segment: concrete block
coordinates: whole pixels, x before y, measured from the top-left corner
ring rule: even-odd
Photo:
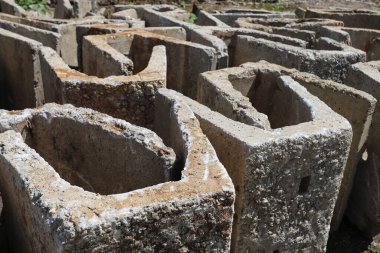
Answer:
[[[158,251],[164,249],[170,251],[229,251],[234,198],[234,189],[230,178],[219,161],[211,145],[200,129],[198,121],[187,107],[179,102],[162,97],[156,101],[160,114],[156,123],[163,140],[151,131],[88,109],[50,104],[38,109],[19,112],[3,112],[0,117],[1,127],[0,141],[2,148],[0,156],[0,186],[4,198],[6,218],[13,249],[18,252],[107,252]],[[173,146],[174,152],[164,142]],[[176,159],[183,162],[173,164]],[[180,174],[179,178],[171,177]]]
[[[74,10],[72,5],[69,0],[57,0],[56,8],[55,9],[54,18],[61,19],[69,19],[74,17]]]
[[[341,44],[342,50],[328,50],[329,48],[324,49],[324,47],[319,48],[319,50],[305,49],[298,47],[277,43],[263,39],[257,39],[253,37],[245,36],[237,36],[235,51],[233,57],[233,66],[236,66],[246,62],[253,62],[261,60],[264,60],[290,68],[295,68],[301,71],[313,73],[324,79],[328,79],[342,83],[346,76],[349,65],[359,62],[364,62],[366,58],[365,52],[356,49],[343,44]]]
[[[91,108],[128,121],[141,126],[152,127],[154,116],[154,104],[155,94],[158,88],[166,87],[166,56],[165,48],[159,46],[152,49],[152,52],[148,59],[140,59],[145,68],[138,70],[135,75],[127,76],[113,76],[106,78],[100,78],[87,75],[69,68],[58,55],[54,51],[47,48],[42,49],[40,55],[45,98],[46,102],[69,103],[78,106]]]
[[[225,13],[227,12],[221,13],[213,14],[213,16],[230,26],[234,26],[235,21],[240,18],[260,18],[264,19],[269,18],[294,18],[295,16],[294,14],[290,13],[280,13],[272,12],[268,13],[268,12],[263,13],[263,11],[261,10],[252,10],[254,11],[250,13],[248,12],[244,12],[238,13],[240,12],[232,13]]]
[[[225,87],[228,83],[245,96],[253,95],[254,91],[251,87],[256,82],[260,83],[260,79],[275,79],[282,75],[289,75],[296,81],[303,86],[312,94],[328,105],[333,110],[348,120],[352,127],[353,135],[350,151],[346,166],[344,169],[343,176],[331,223],[331,230],[334,231],[338,228],[342,220],[352,188],[357,169],[358,164],[366,147],[368,134],[376,104],[376,99],[367,93],[336,82],[321,79],[312,74],[298,71],[294,69],[289,69],[263,61],[255,63],[247,63],[242,66],[219,71],[207,72],[201,75],[198,85],[204,88],[199,87],[199,91],[204,90],[203,94],[207,94],[205,89],[206,85],[213,87]],[[244,98],[240,97],[235,97],[238,110],[253,110],[243,104]],[[213,79],[204,84],[200,83],[202,78]],[[220,91],[220,95],[213,98],[215,100],[219,100],[223,93]],[[218,103],[222,107],[226,103]],[[218,107],[211,105],[214,110]],[[227,94],[233,94],[231,90]],[[201,101],[205,101],[200,97]]]
[[[111,36],[88,36],[83,38],[83,45],[82,52],[83,64],[82,62],[83,69],[83,73],[101,78],[104,78],[109,76],[132,75],[134,65],[132,60],[126,56],[121,52],[115,49],[116,46],[120,47],[124,47],[130,45],[132,41],[125,43],[126,41],[119,42]],[[127,45],[120,45],[125,44]]]
[[[18,17],[0,13],[0,20],[2,20],[18,24],[15,32],[19,33],[41,42],[46,46],[52,47],[54,49],[51,45],[55,45],[55,38],[58,33],[59,37],[59,46],[56,50],[62,57],[67,64],[73,67],[78,67],[78,44],[82,45],[78,41],[76,28],[78,25],[82,25],[96,23],[105,23],[103,19],[99,20],[98,18],[92,19],[75,20],[75,21],[51,19],[35,19]],[[29,26],[28,29],[21,27],[21,25]],[[11,24],[15,27],[17,25]]]
[[[229,26],[215,17],[211,14],[206,11],[202,10],[199,10],[198,14],[197,12],[197,17],[196,24],[202,26],[216,26],[225,27],[229,27]]]
[[[353,190],[348,207],[347,214],[351,222],[363,231],[373,236],[380,233],[380,221],[376,211],[379,207],[378,189],[378,182],[376,178],[379,174],[380,162],[379,164],[380,152],[380,144],[379,140],[380,136],[380,106],[378,102],[373,117],[372,124],[369,133],[367,149],[368,158],[363,162],[358,170]],[[353,64],[348,73],[345,83],[359,90],[365,91],[373,96],[378,100],[380,99],[380,62],[374,60],[373,62]]]
[[[265,24],[261,24],[261,20],[259,19],[244,18],[240,18],[235,21],[235,26],[241,28],[246,28],[250,29],[263,31],[268,33],[281,35],[293,38],[296,38],[307,42],[309,46],[313,44],[315,40],[316,34],[315,32],[307,30],[303,30],[294,28],[283,27],[273,26]]]
[[[12,15],[17,16],[27,16],[27,12],[21,7],[13,0],[0,0],[0,8],[1,12]]]
[[[126,32],[106,35],[97,35],[101,39],[102,36],[123,54],[128,55],[130,59],[134,62],[134,74],[145,68],[150,56],[153,47],[157,45],[162,45],[166,47],[167,62],[168,66],[167,77],[167,87],[173,89],[177,90],[191,97],[195,97],[196,93],[196,82],[199,74],[206,71],[212,70],[216,68],[216,54],[213,48],[189,42],[179,40],[169,37],[159,35],[143,31],[131,31]],[[96,61],[93,57],[92,59]]]
[[[343,22],[346,27],[366,28],[371,29],[380,29],[380,13],[375,11],[369,10],[345,10],[313,9],[307,9],[305,16],[307,18],[317,18],[330,19],[339,20]]]
[[[267,130],[241,123],[214,111],[216,108],[205,106],[171,90],[171,97],[178,97],[188,104],[199,120],[203,131],[207,135],[234,183],[237,195],[231,248],[233,252],[294,252],[298,251],[325,252],[331,219],[351,141],[352,134],[350,124],[318,99],[310,94],[301,86],[289,77],[283,76],[271,80],[262,79],[259,84],[251,101],[260,101],[254,108],[268,116],[272,127],[280,127],[276,129]]]
[[[42,105],[44,101],[43,88],[40,70],[41,70],[38,54],[42,44],[38,42],[0,28],[0,44],[3,48],[0,52],[0,83],[2,108],[22,109],[30,107],[34,107]]]
[[[7,30],[20,35],[39,42],[43,44],[45,46],[47,46],[59,52],[61,51],[61,36],[59,33],[53,32],[35,27],[14,22],[7,21],[0,18],[0,28],[3,29]]]
[[[368,51],[368,59],[369,61],[380,60],[380,37],[378,37],[373,40],[372,41],[371,46]]]
[[[368,52],[371,47],[373,40],[380,36],[380,31],[371,29],[357,28],[341,27],[340,29],[348,33],[350,37],[353,48],[354,47],[363,51],[367,52],[367,61],[371,60],[368,54]]]
[[[341,21],[325,19],[301,19],[279,18],[270,18],[266,19],[252,18],[242,18],[235,21],[236,26],[246,28],[262,30],[268,32],[300,39],[306,41],[308,44],[308,48],[314,48],[315,41],[320,37],[326,37],[348,45],[350,45],[350,38],[348,33],[339,29],[345,25]]]
[[[54,17],[60,19],[82,18],[84,18],[85,17],[87,13],[91,12],[96,9],[96,6],[95,1],[89,0],[57,0],[57,6],[55,9]]]

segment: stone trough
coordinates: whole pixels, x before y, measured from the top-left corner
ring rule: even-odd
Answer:
[[[199,82],[198,99],[204,105],[172,91],[170,97],[179,98],[188,104],[200,121],[202,129],[209,138],[222,162],[226,167],[234,183],[237,196],[235,207],[234,230],[232,240],[232,252],[239,252],[290,252],[300,250],[316,252],[324,252],[326,247],[330,223],[347,159],[352,136],[350,124],[288,76],[262,76],[260,79],[251,72],[250,76],[239,77],[235,78],[236,89],[242,93],[225,92],[222,87],[226,85],[219,79],[208,78],[213,72],[202,73],[204,82]],[[253,124],[247,125],[242,123],[240,110],[229,110],[236,104],[239,109],[239,100],[244,102],[240,106],[250,112],[251,120],[259,119]],[[245,92],[254,90],[255,107],[249,106],[245,101],[244,95],[250,96]],[[205,87],[219,87],[209,90]],[[256,82],[251,81],[256,78]],[[285,106],[289,101],[293,101]]]
[[[174,100],[161,95],[157,100],[156,130],[163,139],[151,131],[88,109],[49,104],[39,109],[20,111],[2,111],[0,118],[0,139],[1,153],[0,158],[1,190],[4,201],[4,212],[8,238],[12,249],[18,252],[114,252],[176,250],[229,251],[234,198],[234,190],[231,181],[209,142],[200,129],[198,122],[188,107]],[[174,148],[166,147],[163,141]]]

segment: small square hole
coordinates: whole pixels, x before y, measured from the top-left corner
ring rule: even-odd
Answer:
[[[311,176],[307,176],[302,178],[299,186],[299,195],[304,195],[309,193],[310,182],[311,180]]]
[[[273,253],[280,253],[280,251],[278,250],[274,250]]]

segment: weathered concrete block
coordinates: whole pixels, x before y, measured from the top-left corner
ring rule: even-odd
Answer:
[[[276,34],[297,38],[305,41],[308,43],[307,48],[313,48],[317,38],[326,37],[348,45],[351,45],[349,34],[341,29],[344,25],[341,21],[325,19],[300,19],[278,18],[261,19],[255,18],[242,18],[235,21],[236,26],[253,29],[257,29]]]
[[[61,56],[67,64],[73,67],[78,67],[78,44],[82,45],[78,41],[76,27],[81,25],[107,22],[104,20],[95,19],[71,20],[43,19],[35,19],[18,17],[1,13],[0,14],[0,20],[16,23],[11,25],[17,27],[14,32],[24,36],[27,36],[42,43],[46,46],[48,46],[56,50]],[[21,25],[28,26],[29,28],[22,27]],[[58,41],[56,42],[57,38],[57,34],[59,37]],[[6,29],[13,29],[11,28],[3,27]],[[55,47],[56,44],[59,46]]]
[[[202,26],[216,26],[225,27],[229,27],[229,26],[206,11],[202,10],[200,10],[196,13],[197,17],[196,24]]]
[[[234,198],[233,184],[219,161],[211,145],[201,131],[198,122],[192,113],[185,105],[163,96],[157,101],[160,114],[156,124],[166,143],[173,145],[174,151],[164,145],[162,140],[153,132],[90,110],[67,105],[59,106],[51,104],[39,109],[20,112],[1,112],[0,127],[3,132],[0,136],[2,151],[0,155],[0,185],[4,198],[6,219],[13,248],[18,252],[82,252],[181,251],[218,251],[225,252],[229,251]],[[66,176],[68,172],[77,176],[78,181]],[[174,167],[174,159],[183,162],[175,164],[185,167]],[[183,175],[178,178],[171,177],[178,174]],[[163,117],[169,120],[162,121]]]
[[[362,63],[358,63],[351,66],[349,70],[348,75],[344,83],[354,88],[368,93],[375,97],[378,100],[380,100],[380,61],[374,61],[372,62]],[[377,103],[369,135],[370,135],[369,140],[368,147],[380,154],[380,104]]]
[[[148,5],[136,6],[130,5],[128,6],[121,6],[120,8],[116,8],[115,7],[116,11],[134,9],[137,13],[139,18],[145,21],[147,27],[182,27],[186,32],[186,40],[194,43],[198,43],[206,46],[214,48],[216,51],[217,64],[217,68],[228,67],[228,55],[227,48],[223,41],[216,37],[209,34],[200,26],[189,23],[183,19],[176,17],[177,10],[181,13],[184,11],[173,5]]]
[[[358,170],[348,209],[347,214],[353,224],[363,231],[374,236],[375,235],[380,233],[380,220],[377,211],[380,208],[378,195],[379,191],[377,178],[379,174],[380,168],[380,105],[377,103],[371,127],[369,133],[367,148],[368,157],[366,161],[362,164]],[[380,99],[380,62],[376,61],[373,62],[353,64],[348,73],[347,79],[345,81],[346,84],[360,90],[367,92],[372,95],[378,100]]]
[[[268,123],[260,118],[254,118],[261,115],[249,104],[265,103],[266,97],[255,97],[256,102],[244,96],[252,97],[255,92],[255,86],[268,82],[275,82],[275,79],[283,75],[289,75],[296,81],[303,86],[312,94],[320,99],[336,112],[344,117],[350,122],[353,132],[352,142],[349,155],[343,176],[331,223],[331,230],[336,230],[339,226],[347,206],[348,199],[350,195],[356,172],[358,162],[361,158],[366,145],[368,133],[376,103],[376,99],[369,94],[335,82],[321,79],[314,75],[293,69],[289,69],[263,61],[256,63],[246,63],[239,67],[230,68],[216,71],[212,71],[201,74],[198,83],[198,100],[202,102],[222,114],[234,120],[265,129],[268,129]],[[229,101],[228,103],[223,100]]]
[[[255,98],[251,101],[260,101],[256,108],[260,112],[264,107],[273,127],[281,127],[273,130],[266,130],[238,122],[221,115],[213,110],[173,91],[171,97],[179,97],[188,104],[200,121],[202,129],[209,138],[222,162],[225,166],[234,183],[237,195],[235,207],[234,226],[232,241],[232,252],[293,252],[298,251],[325,252],[330,223],[348,153],[352,135],[349,123],[289,77],[282,76],[273,82],[262,81],[261,85],[256,86]]]
[[[125,24],[115,24],[111,25],[105,24],[83,24],[77,26],[76,31],[77,38],[78,42],[78,51],[77,53],[78,61],[80,64],[80,68],[83,69],[82,64],[82,57],[83,37],[90,35],[111,34],[125,32],[131,32],[141,30],[152,33],[164,36],[175,38],[179,40],[186,40],[186,32],[183,28],[179,27],[156,27],[140,28],[138,29],[134,28],[130,28],[130,26]]]
[[[240,92],[247,95],[248,91],[243,89],[249,87],[249,82],[253,82],[255,75],[252,76],[252,72],[250,73],[244,69],[232,68],[222,69],[222,70],[206,72],[201,74],[198,81],[198,89],[197,100],[202,103],[206,104],[214,110],[222,114],[231,119],[250,125],[267,130],[271,129],[270,123],[266,115],[257,111],[252,105],[250,101],[247,97],[241,95]],[[228,78],[233,78],[241,80],[238,85],[238,87],[234,87]]]
[[[27,16],[27,12],[21,7],[13,0],[0,0],[0,8],[1,12],[12,15],[19,16]]]
[[[346,76],[348,67],[352,64],[359,62],[364,62],[366,58],[366,53],[343,44],[340,44],[342,50],[334,46],[334,50],[322,50],[325,48],[320,46],[319,50],[304,49],[300,47],[291,46],[280,43],[276,43],[268,40],[245,36],[237,36],[235,51],[233,57],[233,66],[236,66],[246,62],[253,62],[261,60],[265,60],[277,64],[290,68],[295,68],[301,71],[313,73],[324,79],[329,79],[334,81],[343,82]]]
[[[367,10],[339,10],[317,9],[307,9],[305,16],[307,18],[321,18],[339,20],[344,22],[345,26],[350,27],[362,28],[375,29],[380,29],[380,13],[375,11]]]
[[[329,27],[329,29],[332,29],[336,31],[342,31],[348,34],[350,38],[350,42],[352,47],[359,49],[367,53],[367,61],[371,61],[380,59],[380,54],[379,56],[377,52],[378,48],[377,40],[380,36],[380,32],[379,30],[360,28],[343,27],[339,27],[333,28]]]
[[[91,108],[108,114],[118,118],[124,119],[141,126],[152,127],[154,115],[154,104],[155,94],[158,88],[166,87],[166,51],[163,46],[159,46],[152,49],[152,52],[147,59],[141,58],[139,67],[143,66],[143,69],[134,69],[137,71],[135,75],[127,76],[113,76],[106,78],[100,78],[87,75],[69,68],[55,52],[46,47],[41,49],[40,55],[45,98],[46,102],[69,103],[78,106]]]
[[[3,48],[0,52],[0,72],[1,108],[21,109],[38,106],[42,105],[44,100],[40,63],[38,55],[42,44],[38,42],[0,28],[0,44]]]
[[[228,46],[232,45],[228,42],[230,40],[234,41],[237,36],[240,35],[253,36],[251,37],[266,39],[271,41],[283,43],[289,45],[297,46],[305,48],[307,47],[307,42],[296,38],[292,38],[288,36],[279,35],[252,29],[236,28],[229,28],[213,27],[209,27],[205,29],[207,29],[209,33],[223,40]],[[229,51],[231,51],[230,47],[229,46]]]
[[[110,76],[128,75],[132,75],[134,66],[133,61],[122,53],[115,49],[116,46],[124,48],[132,44],[132,41],[124,41],[120,42],[112,36],[88,36],[83,38],[82,55],[83,62],[82,64],[83,68],[83,72],[88,75],[96,76],[102,78]],[[143,63],[145,66],[146,62]]]
[[[196,91],[196,82],[199,74],[206,71],[212,70],[216,68],[216,54],[213,48],[160,35],[142,31],[131,30],[127,32],[107,35],[98,35],[99,40],[102,36],[123,54],[128,55],[130,59],[134,62],[134,74],[145,68],[150,56],[153,47],[157,45],[162,45],[166,47],[167,63],[167,87],[173,89],[177,90],[190,97],[195,97]],[[94,62],[97,60],[90,56]],[[87,60],[85,64],[89,64]]]
[[[58,33],[42,29],[27,25],[21,24],[20,23],[3,20],[2,20],[0,16],[0,28],[4,29],[28,38],[39,42],[43,44],[45,46],[47,46],[59,52],[61,51],[61,35]]]
[[[124,21],[126,23],[128,23],[131,28],[144,28],[145,26],[145,21],[138,18],[138,16],[136,10],[132,9],[129,9],[121,11],[113,13],[112,12],[111,18],[116,19],[120,19]]]
[[[262,20],[260,19],[244,18],[240,18],[235,21],[235,26],[241,28],[246,28],[250,29],[263,31],[268,33],[291,37],[292,38],[296,38],[307,42],[309,46],[313,44],[315,40],[316,34],[316,32],[294,28],[288,27],[281,27],[268,25],[267,23],[262,24]]]
[[[57,0],[57,3],[54,14],[54,18],[61,19],[69,19],[74,17],[74,12],[73,7],[69,0]]]
[[[228,11],[227,11],[220,13],[213,14],[213,16],[230,26],[234,26],[235,21],[240,18],[260,18],[264,19],[269,18],[294,18],[295,16],[294,14],[290,13],[281,13],[271,12],[263,10],[255,10],[249,9],[251,10],[244,9],[246,10]]]
[[[90,0],[57,0],[57,6],[55,9],[54,17],[60,19],[82,18],[86,16],[87,13],[91,12],[96,9],[96,1]]]
[[[368,51],[368,60],[380,60],[380,37],[378,37],[373,40],[372,41],[370,49]]]

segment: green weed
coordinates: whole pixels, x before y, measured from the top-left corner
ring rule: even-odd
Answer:
[[[190,14],[189,23],[194,24],[195,24],[197,20],[197,16],[193,13]]]
[[[49,7],[46,1],[47,0],[16,0],[16,3],[21,6],[21,7],[27,11],[31,11],[31,10],[44,14],[48,13],[46,12],[52,13],[54,9]]]

